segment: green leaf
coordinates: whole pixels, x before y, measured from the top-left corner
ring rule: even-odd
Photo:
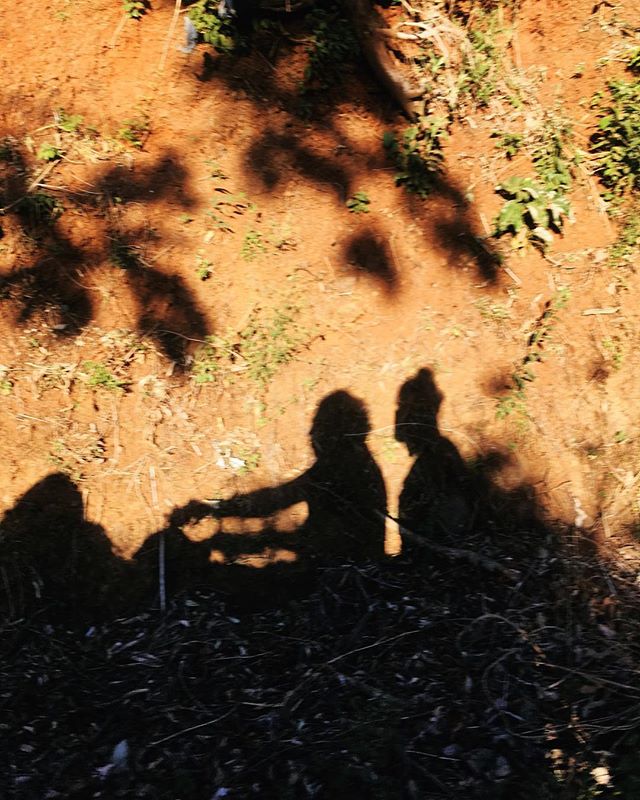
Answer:
[[[503,233],[511,231],[517,233],[522,227],[524,223],[523,216],[523,211],[521,205],[514,200],[506,203],[498,216],[496,223],[496,229],[498,233]]]
[[[526,204],[526,210],[535,226],[541,224],[545,216],[546,209],[542,200]]]
[[[544,243],[549,244],[553,241],[553,235],[546,227],[538,226],[532,230],[532,235],[544,242]]]
[[[50,144],[46,143],[42,144],[37,153],[37,158],[49,162],[54,161],[60,159],[62,156],[62,152],[58,148]]]

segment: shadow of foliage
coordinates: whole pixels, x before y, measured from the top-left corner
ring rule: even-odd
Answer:
[[[362,59],[353,54],[340,64],[340,79],[335,79],[319,91],[308,95],[284,87],[278,77],[280,68],[286,73],[298,42],[305,40],[313,51],[313,15],[298,15],[283,19],[276,34],[271,29],[253,36],[251,47],[240,54],[213,55],[204,52],[205,68],[211,86],[221,85],[240,93],[255,106],[257,115],[264,109],[281,109],[287,118],[280,131],[271,125],[264,129],[258,128],[245,156],[246,174],[258,177],[266,191],[279,191],[290,173],[298,174],[313,184],[332,186],[341,204],[354,192],[354,179],[365,169],[393,169],[393,164],[386,160],[382,143],[378,154],[361,153],[356,145],[342,130],[339,119],[344,113],[344,102],[392,125],[397,124],[398,114],[389,98],[373,80]],[[469,201],[445,168],[433,174],[431,199],[420,200],[410,194],[403,194],[406,214],[419,229],[426,240],[447,255],[450,266],[455,269],[468,264],[474,266],[480,276],[492,283],[497,281],[501,260],[498,250],[485,235]],[[333,143],[333,156],[318,153],[308,141],[314,132]],[[450,207],[445,214],[440,213],[444,203]],[[271,68],[265,70],[265,59]]]
[[[26,165],[18,150],[9,165],[9,177],[1,201],[8,215],[14,215],[28,238],[35,255],[31,264],[15,267],[0,278],[0,299],[15,311],[16,324],[23,325],[43,315],[57,336],[74,336],[92,321],[95,309],[86,281],[97,264],[105,260],[123,271],[123,277],[138,307],[137,329],[141,334],[151,336],[179,370],[184,366],[186,351],[185,343],[190,339],[201,340],[211,332],[211,325],[181,277],[143,262],[139,254],[139,241],[144,240],[144,231],[134,229],[124,230],[114,222],[113,208],[133,203],[152,204],[161,199],[170,198],[186,209],[192,208],[193,200],[184,189],[186,176],[179,157],[175,152],[167,151],[152,163],[136,167],[134,171],[120,165],[112,166],[96,179],[93,193],[56,191],[56,196],[29,191]],[[34,213],[44,202],[45,197],[60,210],[67,204],[80,211],[91,209],[105,215],[107,221],[104,246],[75,246],[65,235],[58,221],[59,214]]]

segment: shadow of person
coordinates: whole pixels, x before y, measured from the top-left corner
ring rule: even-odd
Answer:
[[[439,433],[437,418],[444,397],[435,384],[431,370],[423,368],[403,384],[399,392],[395,423],[395,438],[406,445],[410,455],[415,457],[414,463],[404,482],[399,501],[399,520],[401,527],[418,534],[429,537],[437,543],[451,545],[458,543],[471,526],[476,513],[477,495],[474,484],[474,477],[452,442]],[[404,534],[403,539],[403,552],[412,552],[415,548]]]
[[[248,518],[268,518],[302,502],[308,504],[307,520],[295,529],[294,533],[281,534],[281,544],[301,557],[314,558],[319,556],[327,559],[380,559],[384,557],[386,493],[383,477],[365,442],[370,428],[368,415],[363,403],[346,391],[336,391],[322,400],[317,408],[310,432],[311,444],[316,460],[306,472],[291,481],[207,505],[195,501],[172,515],[173,526],[204,516]],[[278,544],[277,530],[251,537],[250,549],[255,552],[262,540],[273,546]],[[233,540],[239,537],[221,533],[212,537],[216,547],[224,547],[225,540]],[[231,541],[227,541],[229,549],[235,549]]]
[[[114,555],[111,544],[102,527],[91,523],[85,518],[82,497],[77,487],[67,475],[53,472],[31,487],[0,520],[0,572],[3,578],[0,584],[0,617],[12,619],[42,610],[46,617],[82,622],[98,617],[111,615],[122,594],[119,583],[126,570],[125,562]]]

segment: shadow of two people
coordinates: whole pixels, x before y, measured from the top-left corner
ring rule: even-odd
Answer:
[[[240,552],[257,552],[266,547],[281,546],[307,557],[366,559],[381,560],[385,555],[385,533],[388,516],[387,495],[383,476],[366,443],[370,428],[369,416],[363,402],[342,389],[329,395],[319,403],[310,432],[311,445],[316,460],[306,472],[289,482],[220,500],[205,502],[193,501],[171,515],[169,529],[178,529],[191,522],[208,517],[262,518],[267,520],[277,512],[304,501],[308,507],[308,517],[293,535],[270,530],[251,536],[218,533],[213,536],[217,547],[232,559]],[[477,480],[452,443],[440,434],[437,419],[443,396],[435,384],[431,370],[423,368],[403,384],[399,392],[395,428],[396,439],[404,444],[415,461],[405,481],[399,500],[399,529],[426,536],[435,536],[449,543],[463,536],[473,522],[478,506]],[[415,546],[403,536],[403,551],[415,552]]]
[[[364,403],[345,391],[335,391],[320,402],[309,434],[316,461],[302,475],[288,482],[216,502],[193,501],[173,512],[166,527],[149,537],[131,563],[116,557],[105,531],[85,518],[81,494],[67,475],[51,474],[30,489],[0,521],[0,564],[3,574],[5,612],[30,607],[35,601],[66,610],[102,613],[114,612],[150,595],[158,580],[159,549],[162,544],[168,589],[171,593],[217,582],[232,593],[246,586],[247,569],[229,569],[242,564],[242,556],[280,549],[293,557],[264,571],[264,590],[269,593],[270,578],[295,573],[304,582],[310,575],[309,566],[324,561],[384,559],[387,497],[383,476],[366,443],[371,424]],[[416,556],[415,534],[438,538],[443,544],[456,544],[477,523],[479,507],[489,494],[490,480],[482,479],[467,466],[454,445],[439,433],[437,418],[443,398],[429,369],[421,369],[399,390],[395,429],[397,440],[405,444],[415,460],[399,497],[399,522],[402,530],[413,532],[413,538],[403,537],[403,552],[411,558]],[[251,535],[219,532],[198,543],[183,533],[188,524],[207,517],[263,518],[267,523],[260,533]],[[308,519],[293,532],[280,531],[269,520],[276,512],[304,501],[308,505]],[[211,563],[214,548],[224,556],[224,564]],[[299,561],[296,572],[290,569],[293,560]]]

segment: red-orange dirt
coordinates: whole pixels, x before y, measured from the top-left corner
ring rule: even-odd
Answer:
[[[546,258],[531,248],[522,257],[487,236],[502,202],[494,188],[506,176],[532,172],[525,156],[508,162],[491,137],[495,130],[523,130],[542,112],[556,110],[572,121],[578,146],[585,149],[596,122],[588,100],[619,72],[619,20],[640,25],[640,11],[632,0],[593,8],[593,2],[521,2],[515,38],[506,56],[536,101],[518,108],[498,99],[456,123],[446,149],[446,172],[431,198],[421,200],[397,187],[382,145],[383,132],[407,126],[365,68],[348,71],[308,120],[295,113],[296,91],[305,67],[304,43],[280,43],[268,52],[202,61],[207,45],[182,55],[182,24],[171,30],[174,3],[157,1],[140,21],[125,19],[118,4],[104,0],[29,0],[0,12],[2,88],[0,138],[12,143],[13,155],[0,164],[3,189],[0,250],[1,471],[0,511],[9,510],[28,489],[51,472],[65,471],[81,488],[87,519],[104,528],[119,553],[130,557],[175,509],[194,499],[219,497],[296,478],[315,460],[308,434],[321,399],[341,388],[363,401],[370,415],[369,447],[383,474],[392,515],[412,459],[393,433],[400,386],[422,368],[430,368],[444,399],[437,424],[467,460],[500,452],[503,465],[494,480],[507,489],[527,483],[551,517],[593,529],[623,547],[622,531],[635,521],[639,462],[638,275],[630,269],[621,276],[609,267],[607,249],[617,237],[586,163],[575,180],[571,200],[575,222],[551,245]],[[496,408],[548,303],[565,288],[569,290],[526,391],[526,410],[497,420]],[[253,322],[269,333],[278,314],[284,321],[272,376],[259,353],[252,362],[238,345]],[[19,201],[36,185],[65,208],[45,234],[37,233]],[[56,109],[83,116],[82,136],[65,137],[52,125]],[[143,149],[123,145],[117,134],[143,118],[149,129],[137,131]],[[35,156],[44,142],[62,147],[65,157],[49,166]],[[370,198],[368,213],[350,213],[345,202],[360,190]],[[224,531],[260,530],[262,521],[226,521]],[[125,390],[107,388],[95,364],[126,383]],[[307,512],[298,507],[278,522],[290,528]],[[209,521],[192,532],[202,538],[215,529]],[[387,550],[397,551],[397,534],[389,528]],[[201,350],[209,336],[218,356]],[[492,253],[497,247],[508,256],[501,264]],[[210,382],[193,379],[217,368]]]

